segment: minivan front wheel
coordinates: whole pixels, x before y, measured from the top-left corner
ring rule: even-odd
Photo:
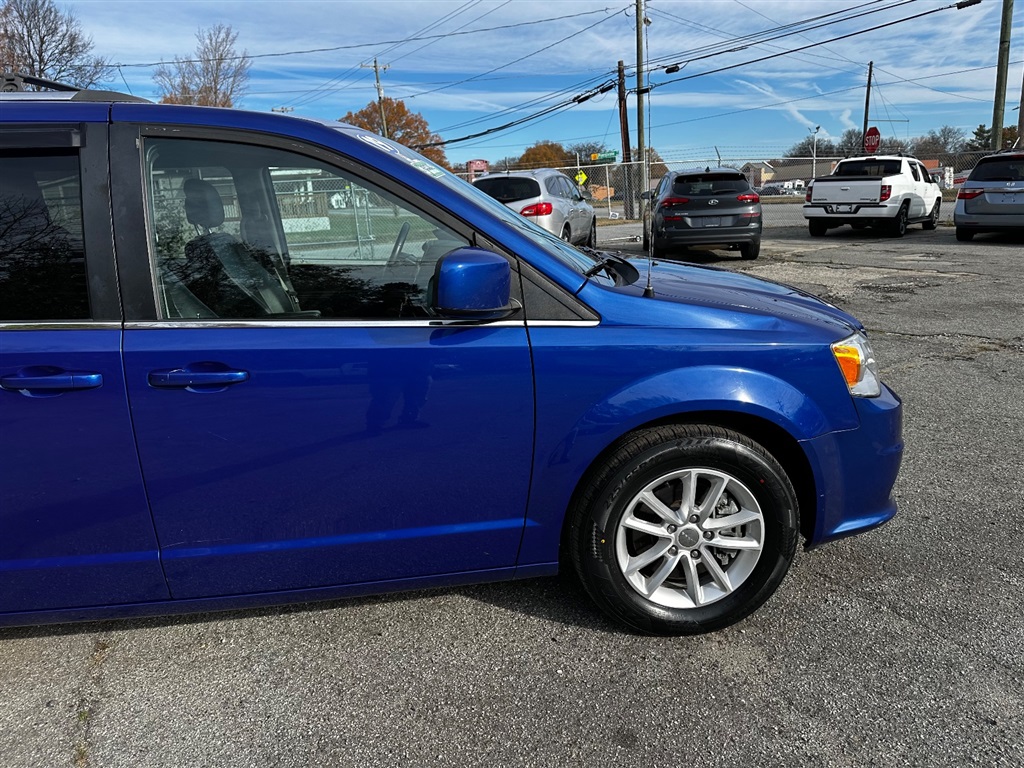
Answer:
[[[584,587],[598,606],[613,618],[637,630],[654,634],[695,634],[720,629],[741,620],[765,602],[781,583],[793,559],[798,535],[798,513],[795,492],[784,470],[764,448],[737,432],[714,426],[672,425],[639,431],[623,440],[587,483],[574,506],[570,532],[570,554]]]

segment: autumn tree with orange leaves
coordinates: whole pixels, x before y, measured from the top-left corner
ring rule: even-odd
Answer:
[[[439,146],[423,146],[442,141],[440,136],[431,132],[426,119],[419,113],[410,112],[402,100],[384,97],[379,105],[375,100],[359,111],[346,113],[339,121],[353,125],[384,136],[381,118],[381,107],[387,126],[387,134],[389,138],[405,146],[415,148],[428,159],[445,168],[450,168],[443,148]]]

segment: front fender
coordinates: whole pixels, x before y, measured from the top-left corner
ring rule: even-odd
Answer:
[[[578,481],[605,450],[623,435],[649,424],[674,419],[691,419],[699,413],[734,413],[761,419],[776,425],[798,441],[806,441],[831,432],[856,428],[860,420],[846,388],[822,386],[813,389],[827,394],[817,401],[780,376],[745,368],[704,365],[670,370],[632,381],[586,408],[575,420],[565,421],[565,402],[547,404],[541,392],[538,403],[537,458],[529,505],[530,526],[525,531],[519,562],[523,564],[550,562],[557,558],[559,533]],[[814,372],[812,365],[805,366],[804,375]]]
[[[575,444],[550,452],[546,458],[549,465],[563,461],[569,454],[588,465],[605,447],[620,436],[644,425],[675,416],[702,412],[723,411],[755,416],[777,425],[800,442],[828,432],[855,428],[859,422],[848,392],[838,391],[840,396],[825,404],[817,402],[790,383],[776,376],[759,371],[734,367],[698,366],[666,371],[632,382],[587,409],[572,426],[566,438]],[[599,437],[600,450],[593,450],[589,436]]]

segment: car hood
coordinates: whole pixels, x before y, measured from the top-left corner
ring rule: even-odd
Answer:
[[[655,298],[689,306],[748,313],[833,328],[841,337],[864,327],[855,317],[812,294],[791,286],[719,268],[701,265],[656,261],[651,268],[651,285]],[[648,262],[644,259],[633,259],[632,263],[640,273],[640,279],[630,287],[639,295],[643,293],[647,279]]]

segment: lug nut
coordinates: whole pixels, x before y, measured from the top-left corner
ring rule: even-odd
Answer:
[[[689,518],[689,522],[694,523],[700,522],[699,521],[700,517],[696,514],[692,514]]]
[[[703,535],[703,538],[709,541],[713,539],[714,535],[711,531],[705,531]]]
[[[669,550],[669,554],[674,556],[674,555],[678,554],[678,548],[674,546],[671,546]]]
[[[673,533],[677,531],[677,526],[671,524],[667,526],[667,528],[668,532]]]
[[[691,558],[697,560],[695,559],[700,559],[701,555],[700,551],[698,550],[694,550],[690,552],[690,554]]]

